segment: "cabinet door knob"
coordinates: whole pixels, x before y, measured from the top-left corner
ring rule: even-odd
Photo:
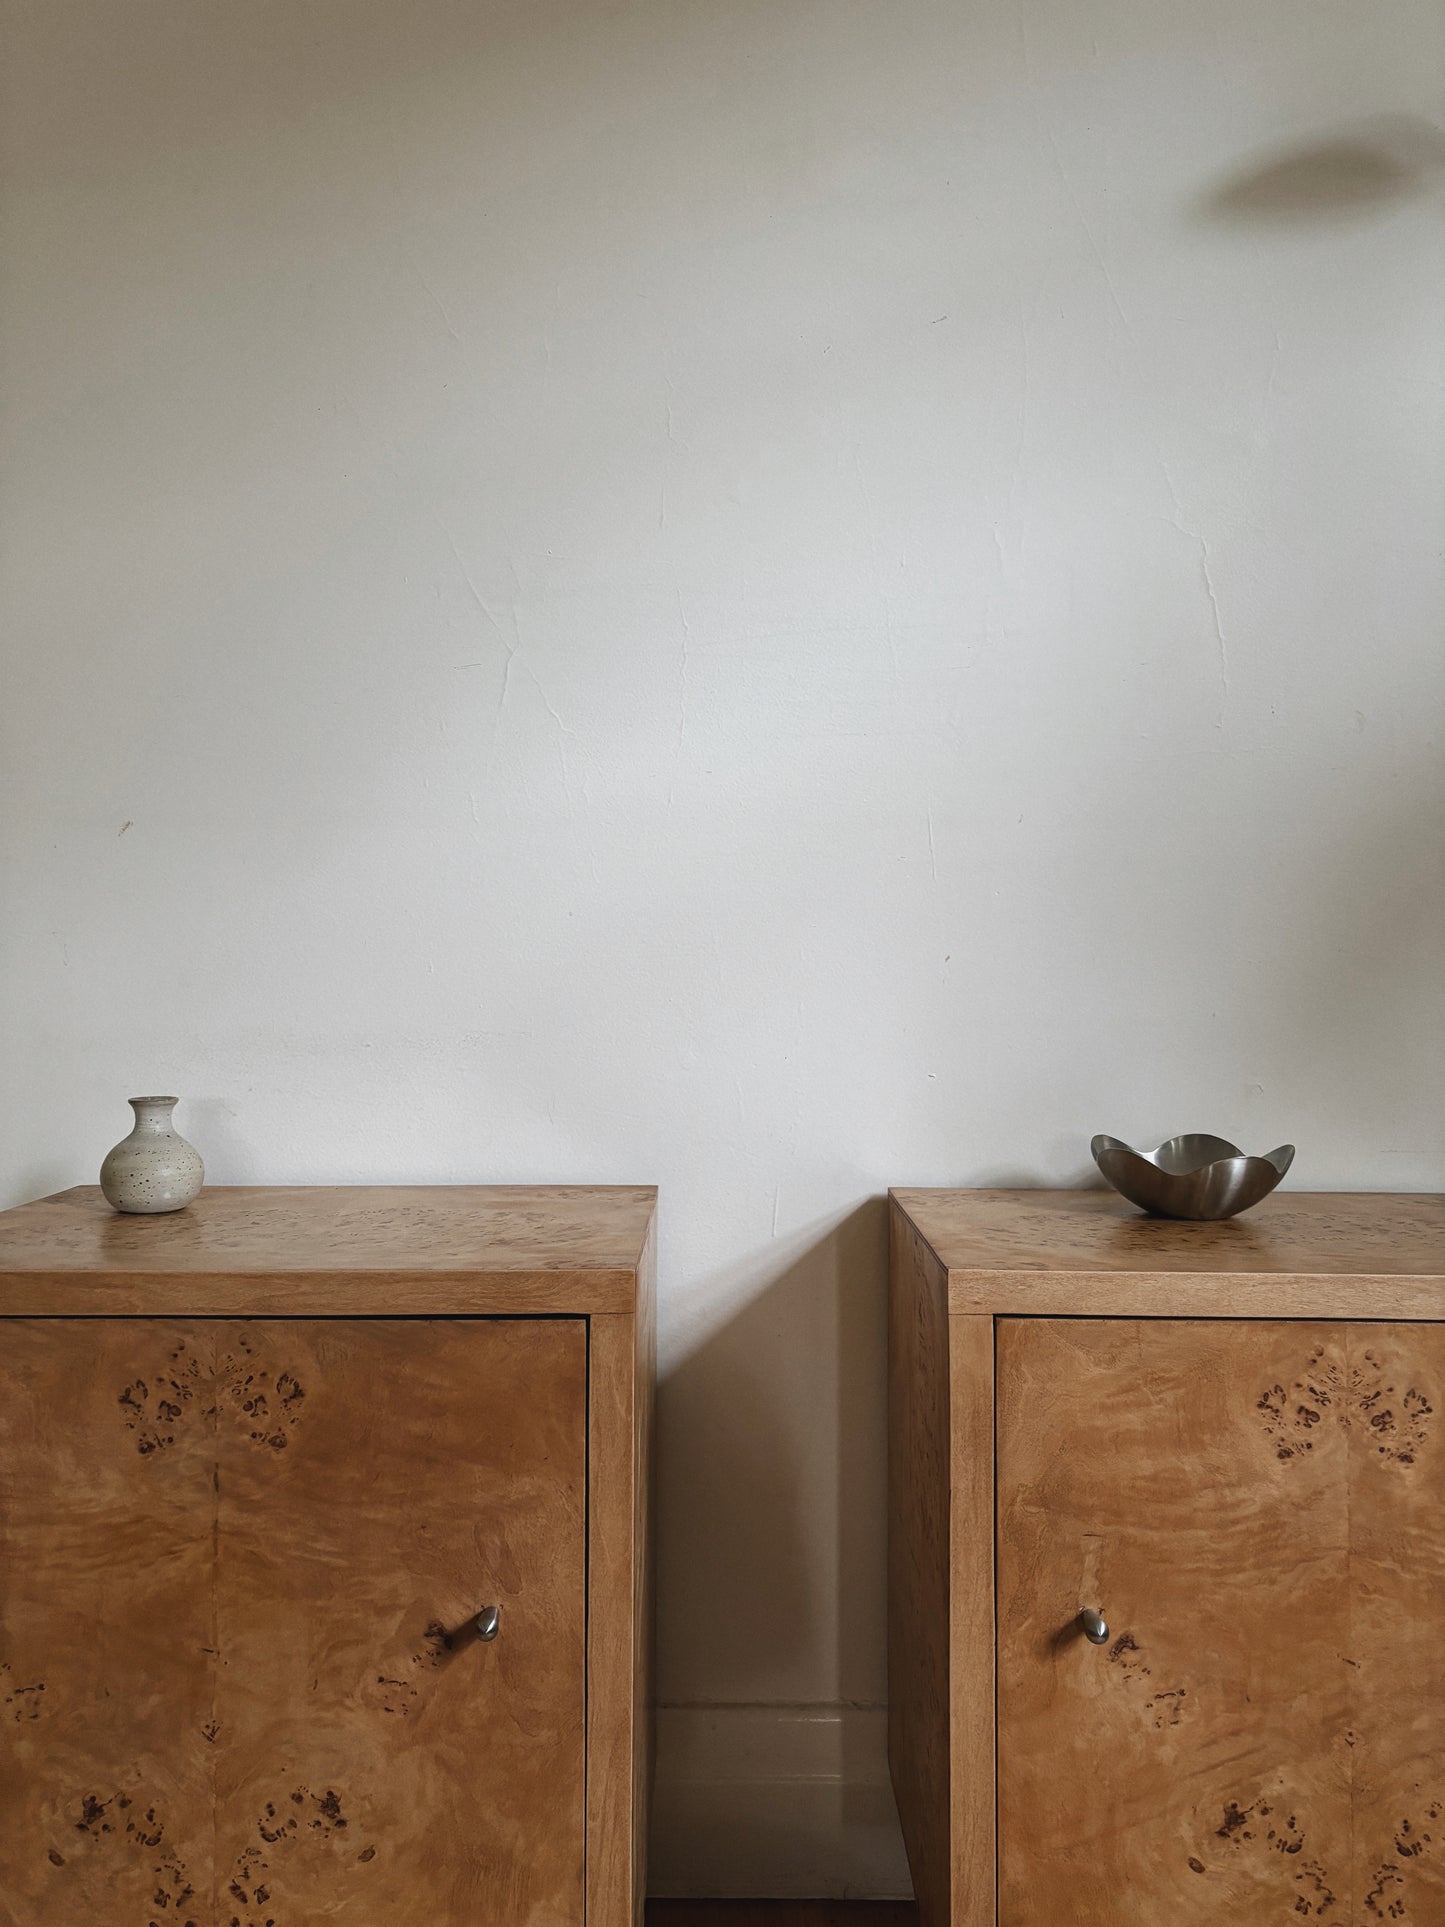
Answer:
[[[500,1608],[494,1605],[489,1605],[481,1608],[477,1613],[474,1621],[475,1631],[479,1641],[490,1642],[496,1638],[499,1630]]]
[[[1078,1624],[1086,1639],[1092,1644],[1101,1645],[1106,1642],[1109,1636],[1109,1630],[1106,1620],[1100,1612],[1091,1608],[1084,1608],[1079,1613]]]

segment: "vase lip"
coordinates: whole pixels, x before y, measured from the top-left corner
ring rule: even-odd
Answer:
[[[179,1103],[179,1098],[171,1095],[147,1095],[128,1098],[128,1103],[134,1108],[174,1106]]]

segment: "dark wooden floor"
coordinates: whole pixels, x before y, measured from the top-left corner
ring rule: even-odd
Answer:
[[[918,1927],[915,1905],[902,1902],[772,1901],[653,1901],[647,1905],[648,1927]]]

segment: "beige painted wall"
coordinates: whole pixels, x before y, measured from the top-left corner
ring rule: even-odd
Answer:
[[[895,1888],[902,1880],[882,1772],[882,1190],[889,1182],[1077,1180],[1090,1133],[1218,1129],[1257,1147],[1297,1138],[1299,1186],[1424,1187],[1443,1179],[1441,173],[1442,15],[1428,0],[175,0],[8,0],[3,46],[5,479],[0,1183],[7,1201],[92,1176],[134,1089],[175,1088],[215,1180],[656,1179],[663,1184],[662,1674],[665,1720],[659,1885]],[[1250,174],[1339,139],[1364,145],[1254,180]]]

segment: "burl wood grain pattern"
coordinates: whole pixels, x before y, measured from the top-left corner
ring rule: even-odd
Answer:
[[[582,1320],[9,1323],[5,1329],[0,1440],[6,1747],[0,1754],[0,1917],[67,1927],[309,1927],[322,1921],[516,1921],[520,1927],[579,1927],[584,1917],[586,1330]],[[488,1645],[463,1631],[480,1604],[501,1605],[502,1633]]]
[[[1183,1223],[1144,1216],[1111,1191],[909,1190],[895,1191],[894,1200],[948,1271],[950,1308],[954,1313],[1184,1317],[1445,1318],[1445,1197],[1431,1194],[1341,1194],[1277,1193],[1248,1215],[1220,1224]]]
[[[1437,1922],[1445,1917],[1445,1830],[1440,1827],[1445,1763],[1445,1566],[1439,1502],[1445,1470],[1435,1419],[1445,1387],[1445,1337],[1440,1328],[1291,1322],[1003,1320],[998,1327],[1000,1924],[1024,1927],[1048,1918],[1088,1927],[1187,1927],[1219,1922]],[[1111,1639],[1095,1649],[1073,1630],[1082,1604],[1105,1611]]]
[[[574,1511],[585,1502],[586,1590],[573,1594],[554,1648],[570,1665],[580,1651],[588,1676],[585,1873],[589,1927],[629,1927],[641,1915],[651,1754],[650,1434],[654,1375],[655,1192],[651,1187],[209,1189],[189,1210],[154,1220],[112,1214],[90,1187],[0,1215],[0,1315],[41,1312],[55,1358],[41,1345],[42,1363],[79,1400],[90,1379],[90,1349],[110,1331],[124,1380],[100,1396],[111,1444],[123,1441],[122,1487],[142,1510],[141,1523],[107,1534],[101,1500],[89,1501],[59,1549],[60,1571],[70,1562],[92,1580],[63,1621],[68,1641],[102,1622],[111,1568],[120,1568],[133,1538],[150,1555],[144,1507],[157,1501],[142,1466],[177,1465],[186,1451],[209,1453],[186,1557],[155,1554],[158,1598],[162,1580],[224,1605],[219,1579],[197,1591],[186,1563],[214,1542],[216,1574],[230,1557],[265,1564],[251,1511],[225,1512],[237,1531],[221,1543],[222,1512],[245,1482],[267,1475],[278,1504],[289,1495],[284,1473],[307,1507],[329,1488],[333,1506],[313,1532],[302,1523],[276,1527],[300,1535],[297,1572],[308,1570],[317,1590],[290,1593],[274,1573],[267,1583],[299,1613],[305,1597],[319,1623],[345,1582],[350,1540],[338,1494],[369,1508],[367,1550],[356,1562],[366,1585],[382,1584],[370,1547],[425,1576],[428,1558],[449,1556],[437,1522],[450,1515],[418,1497],[429,1490],[403,1473],[394,1442],[416,1436],[427,1476],[434,1470],[420,1407],[387,1401],[404,1397],[410,1346],[430,1347],[428,1331],[403,1320],[358,1339],[356,1370],[380,1370],[365,1346],[378,1343],[397,1363],[384,1390],[327,1435],[316,1414],[342,1411],[340,1381],[317,1367],[340,1357],[348,1326],[319,1320],[463,1316],[433,1327],[439,1352],[414,1379],[419,1392],[434,1395],[446,1364],[458,1404],[437,1415],[437,1427],[464,1428],[473,1409],[479,1436],[539,1397],[520,1355],[481,1388],[470,1386],[471,1349],[495,1323],[468,1327],[464,1316],[538,1318],[536,1344],[561,1343],[559,1313],[579,1320],[566,1342],[586,1345],[592,1373],[578,1410],[585,1461],[550,1460]],[[273,1785],[265,1762],[232,1779],[241,1807],[228,1821],[221,1861],[190,1855],[170,1898],[218,1890],[241,1926],[245,1909],[267,1920],[273,1896],[287,1881],[318,1921],[329,1866],[341,1905],[361,1909],[368,1893],[391,1892],[380,1841],[358,1845],[365,1804],[350,1804],[338,1768],[323,1786],[323,1764],[300,1762],[288,1786]],[[159,1658],[171,1657],[169,1634],[156,1629],[181,1627],[182,1653],[201,1653],[213,1679],[202,1718],[182,1672],[157,1702],[144,1704],[157,1719],[169,1709],[186,1737],[198,1732],[206,1772],[217,1771],[224,1726],[235,1737],[240,1703],[217,1712],[231,1678],[223,1670],[214,1627],[190,1644],[184,1611],[144,1608],[149,1637]],[[25,1449],[0,1432],[0,1493],[23,1500],[27,1478],[37,1481],[38,1498],[18,1518],[39,1533],[50,1501],[42,1490],[45,1470],[89,1451],[83,1424],[24,1432],[26,1407],[11,1400],[9,1414]],[[383,1662],[359,1701],[355,1716],[394,1726],[419,1704],[430,1709],[432,1675],[451,1671],[445,1648],[392,1650],[402,1634],[389,1623]],[[48,1692],[14,1626],[5,1620],[0,1712],[17,1726],[36,1722]],[[499,1903],[490,1885],[480,1912],[458,1917],[491,1919],[558,1919],[559,1899],[498,1856],[491,1875],[505,1888]],[[528,1468],[522,1447],[547,1400],[525,1423],[512,1423],[498,1506],[515,1502],[524,1528],[547,1480]],[[296,1722],[319,1694],[340,1689],[319,1669],[304,1695],[279,1708],[275,1692],[291,1692],[292,1675],[279,1660],[255,1717]],[[460,1736],[430,1710],[400,1730],[443,1742],[443,1767],[459,1773]],[[502,1539],[515,1556],[496,1586],[527,1583],[535,1602],[549,1597],[528,1577],[526,1539]],[[97,1841],[107,1841],[108,1739],[97,1748]],[[169,1751],[159,1728],[149,1758],[184,1791],[184,1752]],[[535,1830],[535,1849],[570,1883],[580,1862],[555,1852],[547,1825]],[[516,1634],[479,1653],[491,1679],[506,1679]],[[62,1904],[59,1920],[106,1920],[86,1888]],[[184,1815],[148,1815],[141,1838],[175,1839]],[[444,1491],[466,1493],[472,1474],[464,1455],[447,1469]],[[566,1790],[548,1795],[547,1812],[557,1826],[572,1825]],[[4,1408],[12,1322],[0,1328],[0,1410]],[[48,1573],[36,1570],[35,1613],[52,1597]],[[506,1714],[501,1754],[527,1736]],[[408,1918],[407,1905],[387,1899],[381,1920]],[[151,1322],[158,1314],[196,1313],[197,1323]],[[306,1567],[307,1546],[331,1546],[326,1559]],[[161,1927],[186,1926],[154,1901]],[[103,1496],[116,1476],[114,1467],[95,1475]],[[176,1485],[176,1519],[194,1506]],[[291,1340],[315,1349],[304,1370]],[[98,1314],[117,1311],[138,1322],[102,1323]],[[164,1345],[186,1339],[185,1355],[169,1358]],[[558,1771],[573,1772],[575,1755],[558,1753]],[[552,1746],[559,1736],[534,1719],[535,1730]],[[526,1801],[526,1773],[515,1778],[516,1798]],[[496,1805],[499,1827],[506,1822],[509,1794]],[[114,1590],[125,1610],[131,1576]],[[13,1446],[19,1483],[6,1485]],[[324,1478],[317,1453],[336,1461]],[[364,1802],[364,1789],[353,1785],[349,1799]]]
[[[96,1187],[80,1187],[0,1214],[0,1315],[401,1315],[633,1312],[637,1276],[657,1199],[653,1187],[435,1187],[210,1187],[186,1210],[153,1219],[113,1213]]]
[[[218,1927],[307,1927],[323,1921],[515,1921],[518,1927],[579,1927],[584,1917],[584,1843],[586,1332],[581,1320],[298,1321],[222,1325],[219,1353],[215,1725]],[[469,1622],[483,1603],[501,1607],[501,1632],[491,1644],[469,1638]]]
[[[82,1922],[124,1923],[124,1927],[213,1927],[212,1752],[207,1733],[214,1685],[212,1547],[209,1531],[214,1475],[213,1332],[204,1325],[13,1321],[2,1329],[0,1414],[0,1918],[21,1927],[75,1927]]]
[[[1350,1723],[1355,1845],[1352,1892],[1358,1927],[1389,1921],[1419,1927],[1445,1921],[1445,1326],[1350,1327],[1336,1352],[1343,1385],[1325,1387],[1330,1400],[1313,1430],[1332,1423],[1347,1430],[1350,1481],[1351,1676],[1356,1714]],[[1312,1384],[1319,1368],[1313,1362],[1302,1376]]]

